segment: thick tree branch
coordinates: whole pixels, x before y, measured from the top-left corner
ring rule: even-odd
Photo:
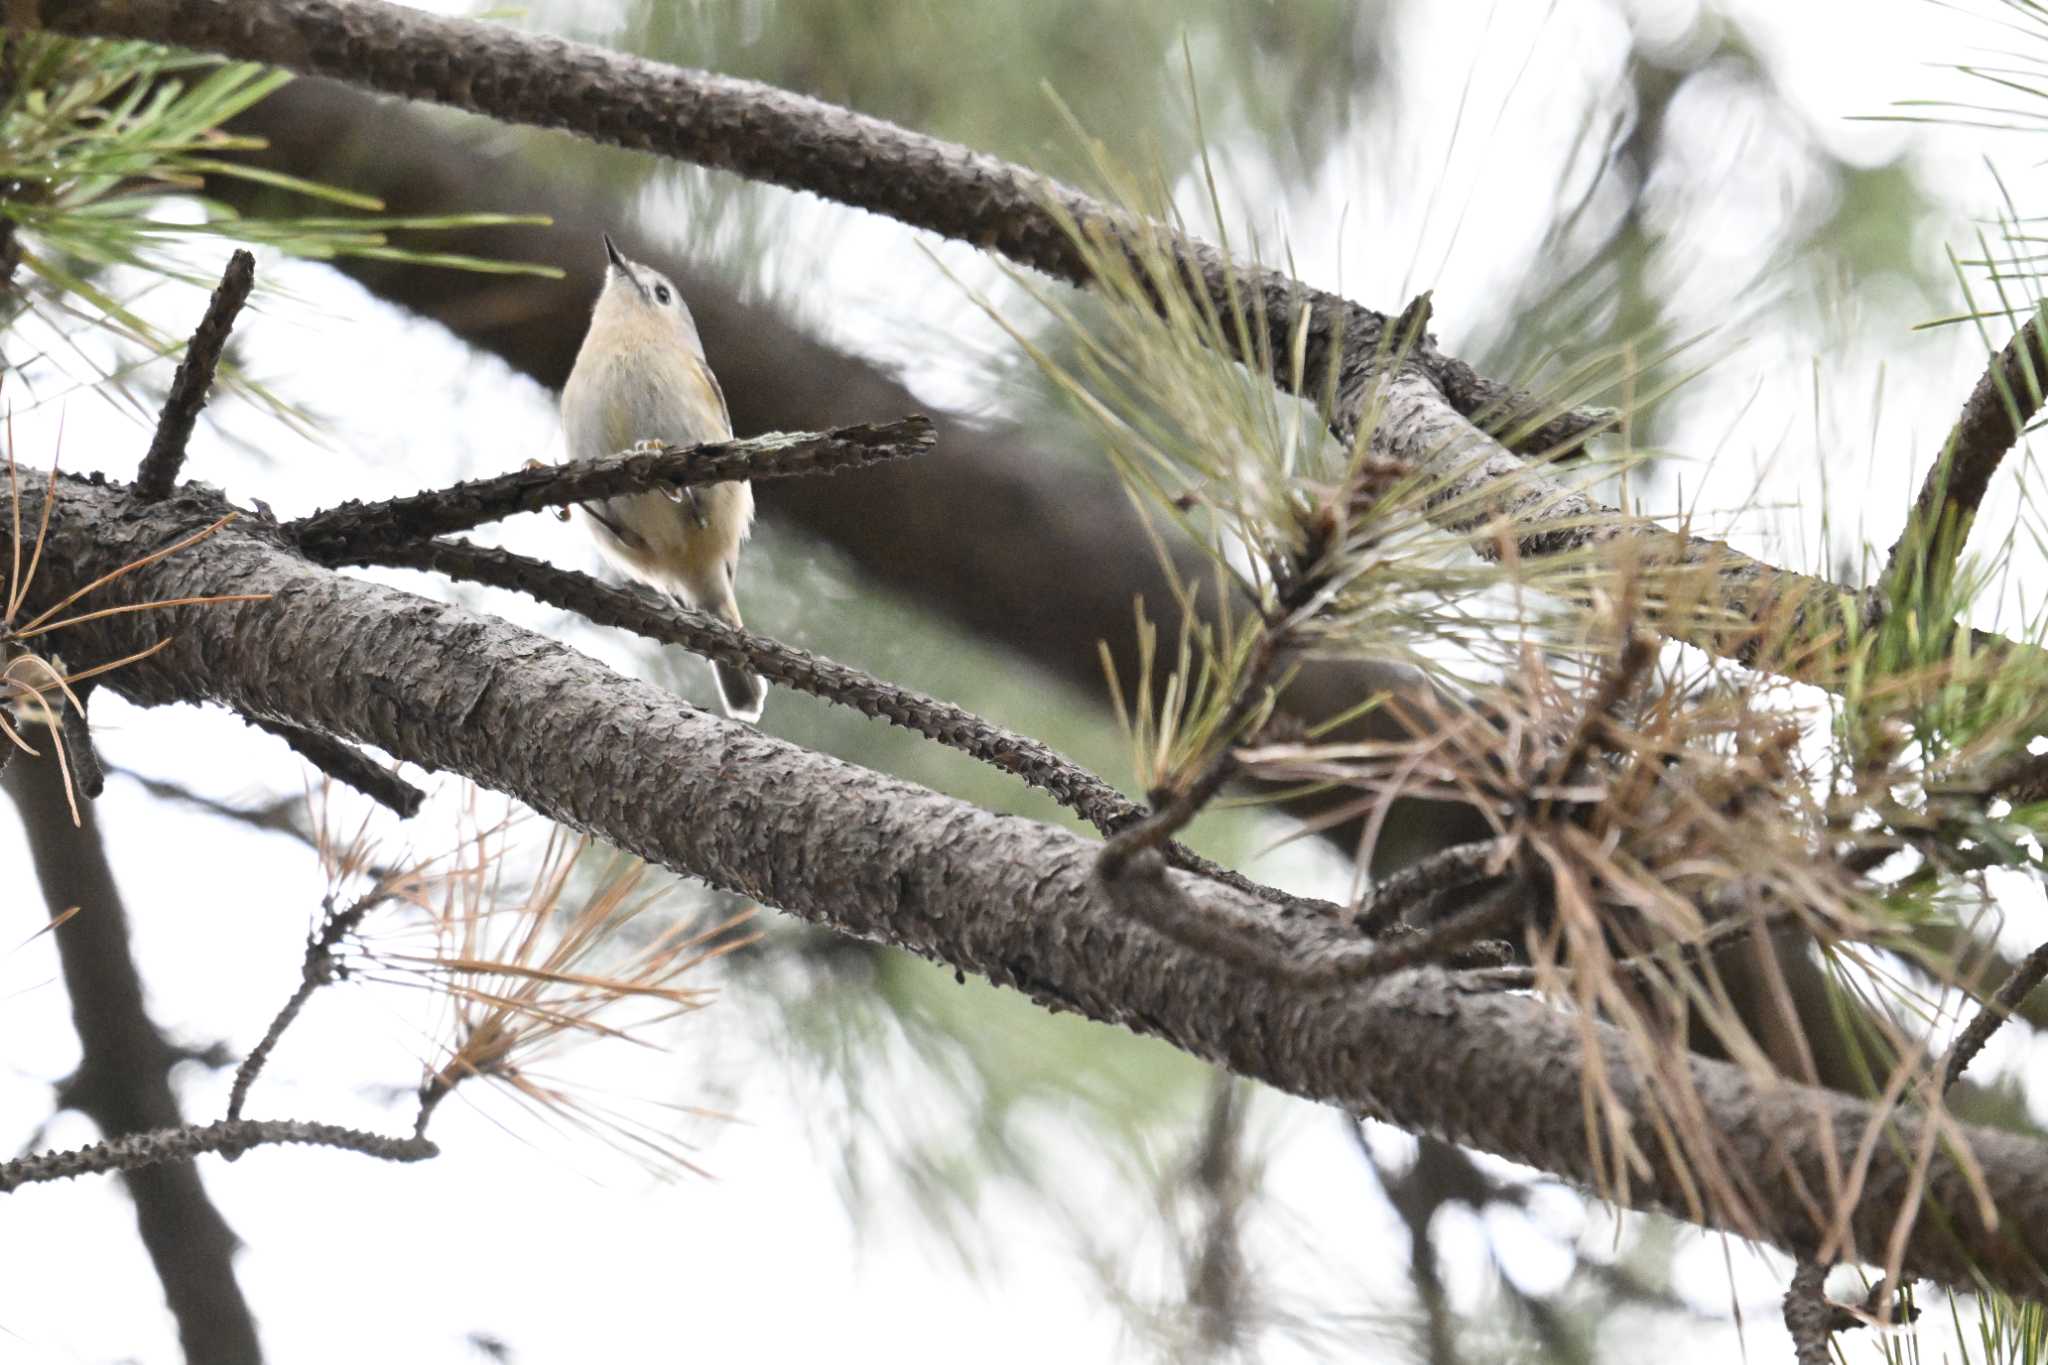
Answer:
[[[1371,439],[1376,450],[1413,468],[1433,486],[1430,517],[1447,528],[1471,534],[1480,553],[1539,561],[1603,551],[1587,573],[1615,571],[1614,547],[1626,546],[1643,601],[1643,623],[1672,638],[1752,667],[1823,686],[1838,686],[1847,624],[1863,619],[1869,596],[1825,580],[1776,568],[1713,540],[1688,535],[1604,505],[1544,467],[1526,462],[1458,414],[1427,378],[1413,369],[1388,376]],[[1979,643],[2009,651],[2025,647],[1979,632]],[[1570,579],[1560,579],[1559,591],[1572,591]]]
[[[1823,1291],[1828,1267],[1815,1262],[1802,1260],[1795,1271],[1783,1299],[1783,1318],[1794,1343],[1797,1365],[1831,1365],[1832,1355],[1830,1344],[1833,1311]]]
[[[231,329],[253,286],[254,258],[247,250],[235,250],[176,371],[151,444],[139,468],[135,485],[144,496],[154,499],[167,496],[178,477],[199,412],[203,408]]]
[[[108,1140],[183,1124],[169,1072],[180,1056],[149,1018],[128,935],[127,916],[111,871],[92,806],[81,808],[82,823],[73,825],[58,764],[47,751],[41,760],[19,755],[0,779],[18,809],[51,915],[78,909],[54,934],[81,1048],[79,1067],[60,1088],[59,1102],[85,1114]],[[256,1363],[261,1357],[254,1319],[234,1277],[233,1256],[239,1241],[209,1198],[197,1172],[187,1165],[132,1169],[124,1181],[133,1201],[139,1234],[164,1290],[189,1360]]]
[[[1765,1083],[1730,1065],[1696,1059],[1682,1069],[1723,1161],[1755,1194],[1744,1209],[1697,1208],[1674,1155],[1656,1136],[1656,1103],[1618,1034],[1529,998],[1465,994],[1439,971],[1400,972],[1367,989],[1281,989],[1221,957],[1187,949],[1132,922],[1093,873],[1098,845],[1030,821],[996,815],[713,718],[556,643],[462,609],[340,576],[292,555],[277,530],[247,515],[208,540],[110,583],[110,598],[165,599],[233,590],[273,593],[272,601],[107,616],[77,627],[83,643],[116,657],[177,632],[160,652],[110,676],[109,684],[140,704],[208,698],[253,716],[290,718],[480,782],[639,855],[865,938],[893,944],[1024,991],[1043,1004],[1142,1030],[1250,1078],[1596,1185],[1610,1151],[1585,1122],[1586,1047],[1599,1049],[1604,1103],[1644,1156],[1625,1198],[1814,1256],[1828,1243],[1844,1153],[1867,1150],[1869,1160],[1841,1226],[1856,1253],[1879,1254],[1903,1208],[1929,1208],[1903,1238],[1903,1269],[1956,1286],[1984,1282],[2028,1296],[2048,1292],[2048,1145],[2001,1131],[1961,1129],[2000,1224],[1988,1226],[1967,1166],[1940,1143],[1923,1171],[1914,1159],[1930,1119],[1779,1081]],[[221,515],[219,500],[192,486],[149,506],[116,488],[62,480],[47,555],[52,585],[85,580]],[[1344,927],[1281,913],[1245,894],[1187,874],[1163,873],[1176,892],[1233,935],[1308,959],[1347,945]]]
[[[343,908],[334,909],[331,899],[320,932],[309,939],[302,964],[301,981],[237,1069],[231,1085],[226,1115],[228,1121],[239,1121],[250,1090],[279,1043],[316,991],[337,979],[336,951],[347,935],[355,931],[366,914],[393,899],[390,887],[381,885]],[[231,1160],[240,1153],[228,1152]]]
[[[1108,835],[1143,822],[1148,813],[1104,780],[1045,745],[961,708],[721,621],[707,614],[500,549],[444,539],[353,552],[322,562],[416,568],[524,594],[591,620],[690,650],[703,658],[749,669],[780,685],[887,721],[1009,773],[1043,791]],[[1334,918],[1343,913],[1336,905],[1267,888],[1170,840],[1161,851],[1172,864],[1281,905]]]
[[[928,453],[936,440],[931,422],[921,415],[883,425],[855,425],[820,434],[774,434],[748,439],[625,453],[557,466],[536,466],[406,497],[366,504],[353,501],[303,517],[286,527],[310,556],[330,564],[357,560],[379,547],[422,541],[467,530],[504,517],[657,487],[683,488],[732,480],[824,475]]]
[[[758,83],[660,64],[608,50],[468,19],[446,19],[367,0],[18,0],[6,11],[10,24],[88,36],[120,36],[197,49],[468,110],[506,122],[561,129],[600,142],[664,155],[846,203],[994,251],[1068,283],[1090,284],[1095,272],[1071,229],[1123,243],[1128,251],[1164,246],[1225,318],[1243,306],[1266,332],[1266,354],[1293,354],[1299,315],[1307,311],[1303,372],[1316,384],[1335,374],[1341,395],[1356,394],[1373,365],[1388,318],[1270,270],[1238,266],[1213,247],[1140,220],[1024,168],[830,104]],[[1426,346],[1422,358],[1461,411],[1506,432],[1519,450],[1548,453],[1606,427],[1610,413],[1553,413]]]

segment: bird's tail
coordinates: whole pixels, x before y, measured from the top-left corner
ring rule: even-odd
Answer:
[[[764,711],[766,688],[764,680],[752,671],[715,661],[713,667],[724,711],[728,717],[748,723],[757,722]],[[713,608],[714,614],[729,625],[738,628],[743,625],[737,606],[729,594],[724,600]]]

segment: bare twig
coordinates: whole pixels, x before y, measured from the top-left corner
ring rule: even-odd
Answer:
[[[1895,1295],[1890,1279],[1882,1277],[1873,1282],[1861,1304],[1849,1305],[1827,1298],[1824,1284],[1829,1267],[1806,1259],[1798,1263],[1783,1300],[1784,1320],[1795,1344],[1798,1365],[1832,1365],[1831,1334],[1861,1328],[1874,1321],[1902,1325],[1918,1320],[1919,1309]]]
[[[336,1147],[395,1162],[410,1163],[438,1156],[437,1145],[422,1137],[385,1135],[318,1122],[279,1120],[221,1120],[214,1123],[136,1133],[78,1149],[40,1153],[0,1163],[0,1193],[9,1193],[24,1185],[115,1171],[129,1171],[189,1160],[211,1151],[233,1156],[258,1146],[290,1144]]]
[[[416,814],[426,793],[381,766],[356,747],[308,729],[266,719],[252,721],[259,728],[284,740],[298,754],[330,777],[381,803],[406,819]]]
[[[2048,354],[2041,333],[2039,312],[2022,325],[1975,385],[1942,449],[1930,468],[1905,528],[1890,551],[1879,591],[1873,597],[1873,609],[1879,610],[1909,584],[1904,580],[1918,573],[1921,555],[1944,548],[1950,556],[1959,554],[1992,475],[2043,404],[2048,377]]]
[[[158,421],[155,436],[137,471],[136,486],[139,496],[154,501],[168,496],[176,482],[196,420],[205,402],[232,327],[253,286],[254,258],[247,250],[235,250],[178,367]]]
[[[371,910],[391,899],[392,889],[380,885],[339,911],[330,909],[318,934],[310,937],[302,966],[302,982],[278,1012],[263,1035],[238,1068],[232,1082],[226,1116],[229,1121],[240,1120],[248,1092],[287,1029],[295,1021],[316,990],[336,980],[335,949]],[[230,1161],[240,1152],[227,1152]]]
[[[880,680],[866,673],[725,623],[705,613],[502,550],[449,539],[380,547],[347,561],[427,570],[528,595],[591,620],[686,649],[708,659],[744,667],[787,689],[811,695],[902,727],[1022,779],[1111,836],[1145,819],[1146,812],[1102,779],[1039,742],[996,725],[960,707]],[[1268,888],[1175,843],[1162,850],[1173,864],[1279,905],[1320,915],[1341,915],[1338,906]]]
[[[1107,880],[1116,878],[1134,854],[1158,847],[1194,819],[1239,771],[1238,744],[1264,708],[1272,704],[1273,679],[1294,652],[1294,629],[1326,584],[1328,550],[1339,535],[1341,521],[1335,516],[1308,517],[1301,549],[1275,557],[1271,565],[1277,600],[1264,611],[1258,639],[1235,680],[1235,693],[1211,731],[1214,751],[1199,771],[1182,782],[1149,816],[1108,839],[1101,853],[1101,873]],[[1419,328],[1428,318],[1429,294],[1419,296],[1398,321]]]
[[[1942,1088],[1952,1088],[1996,1030],[2003,1024],[2022,1000],[2048,976],[2048,943],[2044,943],[2031,952],[2015,969],[1991,999],[1957,1038],[1942,1069]]]
[[[530,468],[416,495],[369,504],[351,502],[307,516],[285,527],[309,556],[323,563],[345,563],[384,545],[412,543],[471,529],[503,517],[656,487],[681,488],[728,481],[830,474],[906,458],[929,451],[936,440],[930,420],[920,415],[892,423],[854,425],[819,434],[774,434],[755,438],[624,453],[557,466]]]
[[[1657,656],[1654,639],[1631,629],[1621,651],[1605,665],[1591,694],[1581,708],[1572,734],[1550,763],[1540,785],[1551,787],[1570,785],[1598,741],[1615,730],[1619,708]],[[1549,816],[1552,803],[1546,799],[1537,803],[1542,819]]]
[[[1112,835],[1103,845],[1100,870],[1107,880],[1119,876],[1131,858],[1142,851],[1158,848],[1193,820],[1217,795],[1238,769],[1237,747],[1241,732],[1268,697],[1268,680],[1281,652],[1276,636],[1269,632],[1261,637],[1239,683],[1237,692],[1215,729],[1216,749],[1202,769],[1156,810]]]

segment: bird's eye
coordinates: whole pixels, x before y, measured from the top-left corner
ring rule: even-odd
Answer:
[[[654,289],[654,295],[658,303],[665,306],[671,302],[673,296],[668,286],[664,284],[657,284]]]

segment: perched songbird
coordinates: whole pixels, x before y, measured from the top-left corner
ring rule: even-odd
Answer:
[[[570,458],[587,459],[652,445],[684,445],[732,438],[724,394],[708,366],[694,320],[674,284],[655,270],[622,256],[607,234],[603,240],[608,259],[605,282],[560,403]],[[738,628],[742,623],[734,593],[739,552],[754,514],[750,484],[738,481],[673,491],[652,490],[582,505],[605,556],[631,577]],[[765,683],[753,673],[721,663],[714,667],[726,715],[749,722],[759,719],[765,702]]]

